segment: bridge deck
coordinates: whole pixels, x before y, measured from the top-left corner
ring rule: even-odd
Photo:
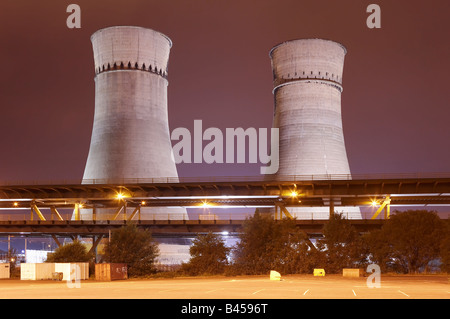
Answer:
[[[215,232],[223,232],[236,233],[240,231],[243,224],[244,220],[145,220],[135,221],[113,220],[91,221],[43,221],[39,220],[35,221],[24,220],[22,221],[0,221],[0,234],[13,233],[22,233],[71,235],[75,234],[80,235],[93,235],[106,234],[110,231],[131,223],[142,229],[146,229],[156,235],[173,234],[189,234],[194,235],[198,233]],[[307,233],[321,233],[328,220],[295,220],[296,226]],[[385,220],[350,220],[350,223],[360,232],[366,232],[372,229],[380,228],[383,224]]]
[[[0,233],[84,234],[105,234],[111,229],[121,226],[127,222],[120,220],[103,221],[65,220],[51,221],[45,220],[39,209],[50,208],[59,219],[63,219],[56,209],[79,209],[81,203],[84,208],[116,208],[120,212],[121,207],[168,206],[194,207],[203,205],[241,207],[276,206],[330,207],[330,210],[339,206],[370,206],[375,200],[380,206],[385,198],[390,198],[390,205],[450,205],[450,176],[417,177],[359,178],[344,177],[340,179],[322,178],[306,180],[291,176],[282,181],[267,181],[260,178],[243,178],[232,181],[218,181],[214,180],[181,182],[168,180],[134,181],[125,181],[113,183],[94,181],[90,184],[18,185],[0,185],[0,209],[20,209],[34,212],[43,220],[33,221],[0,221]],[[196,220],[137,220],[138,227],[148,229],[155,234],[180,233],[194,233],[212,231],[220,231],[237,232],[242,225],[242,220],[218,220],[214,221]],[[309,233],[320,232],[327,220],[297,220],[297,226]],[[383,220],[351,220],[352,224],[361,232],[382,226]]]
[[[241,181],[165,183],[126,183],[104,184],[32,185],[6,185],[0,186],[0,208],[29,207],[33,203],[41,207],[72,207],[76,204],[82,202],[88,205],[106,207],[117,207],[118,196],[127,201],[127,206],[139,206],[144,200],[147,206],[200,206],[206,197],[209,202],[219,205],[242,206],[273,205],[281,200],[285,206],[295,205],[310,206],[328,206],[330,198],[337,199],[334,206],[354,206],[369,205],[375,199],[381,199],[386,196],[390,195],[392,205],[403,205],[410,204],[423,205],[427,204],[450,205],[450,177],[435,178],[379,179],[313,180],[302,181],[298,180],[274,181]],[[294,199],[291,195],[294,191],[299,195]]]

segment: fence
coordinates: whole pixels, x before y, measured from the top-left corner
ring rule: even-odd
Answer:
[[[138,178],[109,179],[63,180],[39,181],[4,181],[0,182],[0,186],[25,185],[67,185],[92,184],[141,184],[152,183],[156,184],[165,183],[198,183],[221,182],[266,182],[275,181],[292,182],[330,180],[374,180],[397,179],[415,179],[438,178],[450,178],[450,172],[428,172],[422,173],[385,173],[363,174],[328,174],[306,175],[277,175],[273,177],[269,175],[243,176],[210,176],[188,177],[170,177]]]

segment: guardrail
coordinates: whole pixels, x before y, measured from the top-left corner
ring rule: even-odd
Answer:
[[[416,173],[386,173],[364,174],[328,174],[306,175],[265,175],[243,176],[209,176],[187,177],[166,177],[144,178],[99,179],[71,180],[66,179],[60,180],[50,180],[44,181],[40,180],[28,181],[0,181],[0,186],[33,185],[73,185],[84,184],[88,185],[96,184],[100,185],[107,184],[149,184],[172,183],[200,183],[223,182],[243,182],[284,181],[289,182],[341,180],[373,180],[396,179],[420,179],[443,178],[450,178],[450,172],[420,172]]]
[[[221,221],[240,220],[244,220],[254,215],[251,213],[237,213],[235,214],[229,214],[228,216],[222,215],[213,215],[209,218],[204,218],[201,216],[191,216],[191,218],[184,218],[179,214],[169,214],[165,215],[161,214],[148,218],[140,220],[145,221],[185,221],[202,223],[206,223],[210,221]],[[14,221],[36,223],[41,222],[41,220],[31,220],[29,213],[20,214],[12,213],[2,213],[0,216],[0,221],[3,222]],[[322,220],[329,219],[329,212],[317,212],[315,213],[302,213],[298,220]],[[106,223],[111,221],[115,222],[116,221],[120,222],[129,219],[119,218],[113,221],[113,214],[110,218],[103,216],[103,218],[96,218],[95,220],[89,219],[82,219],[79,221]],[[346,219],[353,220],[371,220],[374,212],[365,211],[367,212],[361,212],[361,218],[353,218],[344,212],[343,215]],[[64,219],[63,222],[72,221],[72,213],[62,214],[60,213]],[[450,219],[450,212],[439,212],[438,215],[443,219]],[[57,218],[46,214],[46,222],[51,222],[53,221],[60,222]],[[140,221],[137,217],[129,221],[132,222],[136,222]],[[384,219],[380,217],[379,219]]]
[[[42,234],[47,234],[65,236],[70,236],[76,234],[81,235],[96,236],[102,234],[109,234],[110,230],[117,229],[129,224],[134,224],[139,228],[148,229],[155,236],[180,235],[184,234],[205,233],[210,231],[224,233],[235,233],[242,229],[245,220],[153,220],[131,221],[118,220],[110,221],[85,221],[81,220],[78,221],[0,221],[0,234],[12,234],[19,233],[23,234],[32,233],[35,235]],[[323,231],[323,226],[328,223],[328,219],[322,219],[318,220],[295,220],[295,226],[310,234],[313,233],[319,233]],[[350,223],[360,231],[366,231],[370,229],[379,228],[385,223],[385,220],[378,219],[376,220],[351,220]]]

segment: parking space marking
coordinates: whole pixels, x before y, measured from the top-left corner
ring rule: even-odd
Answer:
[[[391,276],[381,283],[380,289],[371,289],[365,285],[365,277],[357,280],[344,279],[339,276],[320,277],[304,276],[287,276],[287,280],[277,281],[271,281],[265,277],[244,277],[228,278],[224,277],[212,278],[201,278],[149,279],[126,281],[98,282],[90,280],[81,282],[81,290],[74,294],[74,289],[69,289],[64,282],[29,282],[17,280],[0,281],[0,299],[29,298],[89,298],[150,298],[162,298],[185,299],[187,295],[191,298],[218,298],[222,299],[255,298],[296,299],[308,299],[312,298],[323,299],[356,299],[379,298],[389,299],[438,298],[449,298],[450,294],[448,276]]]
[[[204,293],[211,293],[217,291],[223,290],[226,288],[218,288],[220,289],[209,290],[211,291],[207,291]]]
[[[183,288],[175,288],[173,289],[169,289],[158,291],[158,293],[164,292],[168,292],[173,291],[180,290]]]

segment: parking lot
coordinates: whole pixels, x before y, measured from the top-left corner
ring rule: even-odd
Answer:
[[[281,281],[271,281],[268,276],[217,277],[158,279],[132,279],[120,281],[102,282],[91,280],[80,281],[79,285],[72,283],[52,281],[25,281],[9,279],[0,280],[0,299],[75,299],[79,298],[90,299],[223,299],[412,299],[450,299],[450,284],[448,276],[382,276],[380,288],[369,288],[366,284],[366,278],[346,278],[339,275],[328,275],[324,277],[315,277],[311,275],[284,276]]]

